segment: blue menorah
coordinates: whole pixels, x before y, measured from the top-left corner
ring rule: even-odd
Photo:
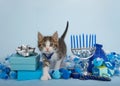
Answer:
[[[96,35],[92,34],[88,35],[87,33],[86,35],[82,34],[83,35],[71,35],[71,50],[73,54],[79,57],[81,58],[79,59],[81,59],[84,66],[83,69],[85,75],[88,74],[87,71],[88,63],[88,59],[92,57],[94,55],[96,48],[95,49],[96,39]]]

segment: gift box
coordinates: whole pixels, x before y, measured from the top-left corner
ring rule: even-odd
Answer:
[[[21,71],[23,70],[19,71],[18,70],[17,80],[31,80],[40,79],[42,75],[42,69],[38,69],[35,71]]]
[[[104,66],[99,66],[101,67],[94,67],[92,70],[93,75],[100,76],[109,76],[108,72],[108,68]]]
[[[40,55],[36,54],[31,56],[25,57],[18,54],[15,54],[11,56],[9,60],[11,68],[11,70],[36,70],[38,68],[39,64]]]

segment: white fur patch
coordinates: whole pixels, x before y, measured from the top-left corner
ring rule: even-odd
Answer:
[[[51,76],[49,74],[49,66],[48,68],[47,66],[43,68],[43,77],[42,75],[41,80],[47,80],[51,79]]]
[[[60,64],[61,66],[62,59],[61,59],[57,61],[55,65],[55,68],[53,69],[60,69]]]
[[[50,60],[53,61],[57,61],[58,59],[58,55],[55,51]]]
[[[50,47],[50,41],[48,39],[46,42],[46,47]]]
[[[50,45],[50,41],[48,39],[45,43],[46,46],[43,48],[43,52],[49,54],[53,52],[54,52],[53,46],[52,48]],[[47,51],[47,48],[49,48],[49,51]]]

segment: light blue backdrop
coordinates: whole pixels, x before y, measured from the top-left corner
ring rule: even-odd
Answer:
[[[97,34],[97,43],[99,43],[103,44],[105,52],[106,51],[115,51],[119,53],[120,53],[120,39],[119,41],[120,33],[120,0],[0,0],[0,60],[7,55],[11,54],[11,53],[15,52],[15,48],[22,44],[28,44],[34,47],[37,47],[37,32],[39,31],[45,35],[50,35],[54,33],[56,31],[58,31],[60,37],[63,32],[65,28],[66,24],[67,19],[70,23],[69,29],[65,40],[67,44],[68,50],[68,54],[70,54],[70,34],[92,33]],[[42,81],[38,80],[28,81],[20,81],[10,80],[4,81],[6,80],[0,80],[1,85],[4,86],[12,85],[13,86],[35,86],[33,85],[40,86],[48,86],[46,85],[54,86],[58,85],[67,86],[73,85],[78,86],[83,86],[81,85],[88,86],[118,86],[119,83],[120,85],[119,78],[120,77],[113,77],[111,82],[102,82],[91,80],[86,81],[69,79],[70,80],[58,80]]]
[[[63,32],[65,28],[66,24],[67,19],[70,23],[69,29],[65,40],[67,44],[68,50],[69,55],[70,53],[70,34],[92,33],[97,34],[97,43],[99,43],[103,44],[105,52],[106,51],[115,51],[119,53],[120,53],[120,38],[119,40],[120,34],[120,0],[0,0],[0,58],[4,57],[14,52],[15,52],[15,48],[22,44],[28,44],[34,47],[37,47],[37,32],[39,31],[45,35],[50,35],[54,33],[56,31],[58,31],[60,37]]]

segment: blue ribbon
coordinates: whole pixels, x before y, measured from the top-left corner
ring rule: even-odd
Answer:
[[[43,54],[48,60],[51,59],[51,58],[54,53],[48,54],[43,53]]]

